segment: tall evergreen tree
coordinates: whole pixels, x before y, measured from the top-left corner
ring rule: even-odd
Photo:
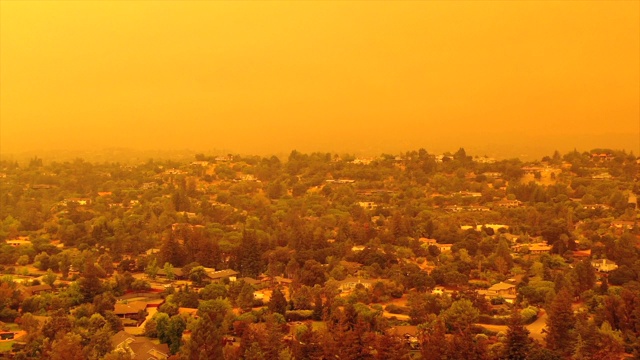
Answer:
[[[268,305],[269,310],[275,313],[278,313],[284,316],[287,308],[287,300],[282,292],[278,286],[273,292]]]
[[[514,310],[511,316],[509,325],[507,331],[505,342],[505,347],[503,357],[506,360],[526,360],[530,347],[531,341],[529,337],[529,332],[522,323],[522,318],[518,310]]]
[[[256,232],[255,230],[244,230],[241,244],[237,251],[239,251],[238,255],[240,267],[239,270],[243,276],[256,277],[262,272],[262,262],[260,248]]]
[[[432,315],[432,321],[424,324],[420,326],[421,331],[420,334],[419,339],[421,346],[421,355],[424,360],[443,360],[447,359],[448,350],[446,336],[446,328],[443,320]]]
[[[571,305],[572,294],[567,290],[563,290],[556,295],[548,310],[547,329],[547,335],[545,340],[548,348],[556,351],[564,355],[572,354],[575,343],[575,336],[574,332],[576,321]]]

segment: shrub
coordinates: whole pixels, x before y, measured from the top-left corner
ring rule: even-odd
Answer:
[[[287,311],[285,315],[285,317],[288,322],[295,321],[302,321],[311,320],[313,315],[313,311],[311,310],[293,310],[291,311]]]
[[[390,304],[386,306],[385,310],[390,313],[394,314],[398,314],[409,315],[410,308],[401,306]]]

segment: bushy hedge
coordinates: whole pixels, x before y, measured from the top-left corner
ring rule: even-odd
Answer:
[[[290,311],[286,311],[285,317],[288,322],[293,321],[301,321],[312,320],[313,312],[313,310],[294,310]]]
[[[492,316],[484,314],[481,314],[479,318],[478,323],[484,324],[495,325],[508,325],[509,323],[510,316]],[[530,324],[537,319],[538,309],[532,306],[530,306],[520,311],[521,318],[524,324]]]
[[[530,324],[534,322],[537,318],[537,317],[539,310],[538,308],[531,306],[530,306],[521,311],[522,320],[524,324]]]
[[[408,315],[410,309],[407,307],[400,306],[392,304],[388,304],[385,308],[386,311],[392,314],[399,314]]]

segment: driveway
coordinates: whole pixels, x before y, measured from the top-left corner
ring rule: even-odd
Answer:
[[[532,323],[526,326],[525,326],[530,333],[530,337],[534,340],[544,343],[544,339],[545,335],[542,330],[546,327],[547,315],[542,309],[542,314]],[[509,326],[503,325],[475,324],[485,328],[492,331],[506,333]]]
[[[142,335],[144,332],[145,326],[147,321],[152,318],[155,313],[157,312],[157,308],[155,307],[147,307],[146,310],[148,314],[143,323],[136,327],[124,327],[124,331],[130,334],[135,335]]]

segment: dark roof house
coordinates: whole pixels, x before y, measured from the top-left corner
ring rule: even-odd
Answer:
[[[120,331],[111,338],[111,341],[116,350],[129,353],[132,360],[162,360],[167,359],[170,353],[169,348],[167,344],[156,344],[152,342],[152,340],[146,337],[136,337],[129,334],[124,331]]]

